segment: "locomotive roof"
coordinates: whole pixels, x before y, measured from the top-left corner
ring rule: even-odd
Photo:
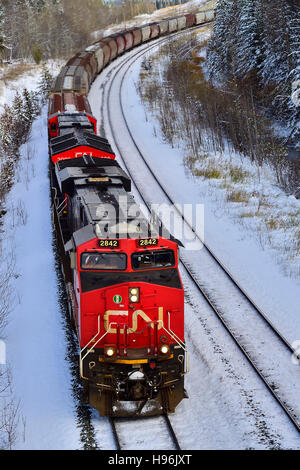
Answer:
[[[153,228],[142,213],[140,208],[136,203],[133,196],[129,193],[131,189],[131,182],[128,176],[115,160],[85,156],[74,160],[61,160],[56,165],[56,173],[61,192],[67,194],[73,198],[79,198],[80,203],[84,210],[89,227],[80,230],[74,234],[74,240],[77,245],[89,240],[94,237],[103,238],[145,238],[153,235]]]
[[[68,242],[65,248],[68,251],[72,249],[73,243],[78,246],[94,238],[144,238],[161,236],[169,239],[183,247],[182,243],[170,234],[158,219],[149,222],[144,215],[139,205],[135,202],[134,197],[130,194],[131,182],[128,176],[115,160],[107,158],[95,158],[86,155],[76,159],[61,160],[55,164],[56,175],[61,192],[70,195],[75,202],[80,202],[86,216],[87,224],[73,233],[73,241]]]
[[[66,117],[62,116],[59,119],[59,123],[60,135],[51,139],[50,144],[51,156],[59,154],[80,146],[88,146],[105,152],[114,155],[114,153],[110,145],[106,139],[94,134],[93,130],[93,126],[88,119],[83,116],[78,116],[78,121],[69,121]]]

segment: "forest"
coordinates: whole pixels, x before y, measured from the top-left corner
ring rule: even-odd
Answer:
[[[293,128],[294,137],[300,142],[300,132],[299,128],[300,114],[299,101],[296,96],[298,92],[300,75],[300,6],[298,0],[219,0],[217,4],[217,15],[214,30],[213,37],[208,46],[208,65],[211,78],[222,83],[238,80],[246,89],[254,87],[256,97],[259,103],[267,107],[271,114]]]
[[[99,0],[0,0],[0,54],[7,59],[34,58],[37,63],[50,58],[66,58],[87,45],[94,40],[93,33],[98,32],[103,28],[111,24],[125,22],[139,14],[152,12],[155,8],[154,4],[146,0],[125,0],[121,3],[107,2]]]

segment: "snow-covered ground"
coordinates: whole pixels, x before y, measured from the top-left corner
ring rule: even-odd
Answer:
[[[267,216],[276,218],[277,214],[284,211],[288,214],[299,214],[300,202],[292,196],[288,196],[274,184],[274,178],[269,169],[264,166],[260,171],[259,180],[257,168],[248,161],[235,154],[211,155],[210,159],[225,167],[229,162],[250,174],[244,183],[233,186],[236,191],[243,190],[253,194],[247,205],[226,202],[226,193],[218,181],[195,177],[188,170],[184,162],[185,148],[183,142],[177,142],[173,148],[166,142],[161,133],[159,124],[156,119],[143,104],[135,89],[139,81],[140,68],[144,55],[130,70],[124,81],[123,103],[127,120],[138,144],[148,158],[156,173],[175,202],[182,204],[203,204],[205,212],[204,229],[205,240],[207,244],[272,321],[291,343],[300,339],[299,304],[300,277],[289,277],[290,273],[296,274],[299,266],[299,257],[290,259],[290,272],[287,266],[287,260],[283,266],[280,252],[270,247],[267,238],[273,236],[271,230],[269,234],[259,231],[256,224],[260,214],[255,217],[261,201],[261,212],[268,208]],[[284,251],[287,246],[296,240],[284,239],[284,233],[279,231],[274,235]],[[251,222],[251,217],[241,218],[237,217],[238,210],[242,213],[253,212],[252,228],[248,226]]]
[[[21,64],[13,63],[0,69],[0,115],[3,111],[4,105],[10,105],[17,91],[27,88],[28,91],[36,91],[41,77],[42,65],[36,65],[25,62]],[[47,61],[46,65],[51,75],[55,76],[59,71],[63,63],[62,61]],[[9,72],[12,76],[15,69],[19,69],[22,65],[26,70],[19,75],[16,79],[5,79],[5,75]]]
[[[183,270],[183,277],[186,293],[186,336],[192,359],[191,372],[187,377],[187,386],[191,399],[180,404],[172,421],[182,448],[256,448],[287,447],[299,448],[298,437],[284,416],[231,341],[201,297],[193,288],[188,277]],[[129,117],[130,129],[143,152],[149,159],[151,166],[158,170],[159,178],[168,187],[168,191],[176,196],[176,201],[194,203],[193,192],[189,179],[184,177],[184,169],[180,149],[172,149],[153,134],[154,119],[145,112],[136,92],[136,85],[143,56],[130,69],[124,82],[122,98],[126,116]],[[119,59],[106,69],[96,81],[90,93],[90,99],[94,114],[98,117],[99,127],[104,128],[107,135],[115,150],[119,150],[124,156],[136,183],[148,200],[157,203],[158,193],[147,173],[144,166],[139,164],[139,157],[124,124],[118,102],[119,90],[123,74],[119,74],[113,84],[109,98],[108,95],[111,82],[118,69],[118,65],[123,59]],[[139,448],[150,444],[138,433],[139,439]],[[191,262],[197,262],[197,252],[191,252]],[[135,187],[133,190],[138,202],[142,202]],[[229,303],[224,290],[222,302]],[[109,123],[108,106],[111,114]]]
[[[17,425],[14,447],[20,449],[75,449],[80,447],[80,437],[71,389],[71,374],[66,360],[67,350],[62,314],[58,298],[58,290],[53,245],[48,172],[48,143],[46,113],[44,108],[42,115],[34,122],[28,143],[21,147],[20,158],[15,171],[15,182],[6,199],[5,206],[7,213],[1,220],[0,245],[1,258],[0,273],[11,273],[6,291],[11,309],[8,325],[4,332],[5,336],[7,363],[11,371],[12,381],[11,385],[12,393],[7,393],[4,399],[0,398],[0,409],[12,399],[18,411],[15,421]],[[16,92],[26,88],[30,91],[36,90],[40,81],[42,66],[34,66],[14,80],[10,80],[0,91],[0,114],[5,104],[11,105]],[[51,73],[56,74],[61,66],[60,62],[51,62],[46,64]],[[4,370],[5,366],[0,366]]]
[[[46,109],[34,123],[29,142],[22,146],[20,160],[16,170],[15,184],[7,197],[6,205],[7,213],[3,220],[1,239],[1,253],[6,262],[14,263],[11,285],[13,292],[14,306],[6,332],[7,360],[12,372],[12,387],[16,402],[20,402],[20,413],[18,427],[18,437],[15,447],[19,449],[75,449],[80,447],[79,431],[76,425],[76,417],[71,389],[71,378],[69,366],[66,360],[67,352],[65,333],[63,329],[62,315],[58,299],[58,289],[52,241],[52,228],[49,191]]]
[[[15,303],[6,332],[7,357],[12,369],[12,384],[16,401],[20,401],[19,437],[15,447],[21,449],[74,449],[82,447],[71,386],[72,377],[66,360],[67,352],[66,340],[59,302],[53,250],[49,192],[46,113],[44,109],[43,115],[35,121],[29,143],[23,146],[16,174],[16,181],[7,199],[7,213],[3,220],[1,239],[2,270],[9,259],[14,262],[11,284]],[[186,323],[187,339],[192,358],[192,372],[187,378],[187,388],[191,397],[181,404],[172,420],[175,431],[183,448],[193,449],[300,448],[298,437],[290,424],[253,373],[203,300],[191,285],[186,273],[182,270],[186,293]],[[166,186],[177,202],[205,204],[205,239],[222,260],[292,342],[300,337],[298,298],[299,284],[284,275],[269,249],[264,250],[242,225],[236,224],[230,216],[230,209],[224,209],[224,197],[207,182],[190,176],[183,162],[183,152],[180,147],[172,148],[162,141],[155,118],[147,113],[136,92],[142,58],[131,68],[124,84],[123,103],[132,131]],[[110,128],[107,118],[106,94],[110,76],[117,65],[117,60],[105,70],[94,84],[89,97],[98,121],[110,137]],[[93,413],[92,423],[101,448],[112,448],[113,444],[107,421]],[[131,448],[156,448],[155,439],[149,443],[148,435],[142,432],[147,428],[140,422],[130,427]],[[156,421],[154,429],[160,436],[162,448],[167,448],[169,439]],[[27,77],[18,84],[34,90],[33,78]],[[14,93],[12,87],[1,103],[10,102]],[[143,174],[136,174],[138,180],[143,181]],[[127,428],[123,432],[126,439]]]

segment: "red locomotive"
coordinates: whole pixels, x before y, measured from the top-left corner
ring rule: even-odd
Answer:
[[[55,190],[56,223],[63,253],[63,265],[69,300],[71,317],[75,327],[80,345],[80,373],[84,381],[89,403],[105,416],[129,414],[124,402],[133,401],[136,407],[131,406],[131,412],[155,413],[172,412],[185,395],[184,389],[185,357],[184,330],[184,293],[178,270],[178,245],[174,239],[165,239],[160,236],[159,229],[153,237],[153,228],[145,218],[139,214],[140,210],[129,193],[131,184],[128,177],[115,160],[104,158],[94,158],[86,155],[75,159],[58,160],[52,180]]]
[[[213,12],[202,13],[166,20],[119,33],[97,42],[68,61],[54,83],[49,100],[49,145],[51,182],[54,220],[68,295],[71,320],[76,331],[80,348],[79,365],[87,401],[99,411],[102,416],[122,416],[174,412],[176,407],[185,396],[184,378],[188,365],[184,336],[184,292],[178,269],[178,242],[171,235],[166,237],[164,228],[145,219],[130,193],[132,181],[119,165],[107,140],[97,135],[97,125],[86,96],[95,77],[111,60],[134,46],[169,32],[213,19]]]

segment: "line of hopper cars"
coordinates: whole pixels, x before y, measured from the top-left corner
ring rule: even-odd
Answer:
[[[189,370],[184,336],[184,292],[178,268],[178,241],[168,234],[161,225],[147,221],[130,193],[131,180],[118,163],[108,141],[97,134],[97,122],[92,114],[87,94],[95,77],[114,58],[135,46],[164,34],[210,21],[214,18],[214,11],[209,11],[173,18],[121,32],[97,42],[69,60],[56,79],[49,97],[49,143],[51,188],[54,221],[68,296],[70,317],[78,338],[79,348],[79,365],[85,401],[97,409],[102,416],[153,415],[172,412],[185,396],[184,375]]]
[[[189,14],[176,18],[172,18],[130,29],[130,30],[120,32],[96,42],[69,60],[58,76],[53,88],[53,93],[69,92],[73,92],[87,95],[94,79],[108,63],[118,56],[138,45],[161,36],[213,20],[215,15],[215,11],[211,10],[193,14]]]

